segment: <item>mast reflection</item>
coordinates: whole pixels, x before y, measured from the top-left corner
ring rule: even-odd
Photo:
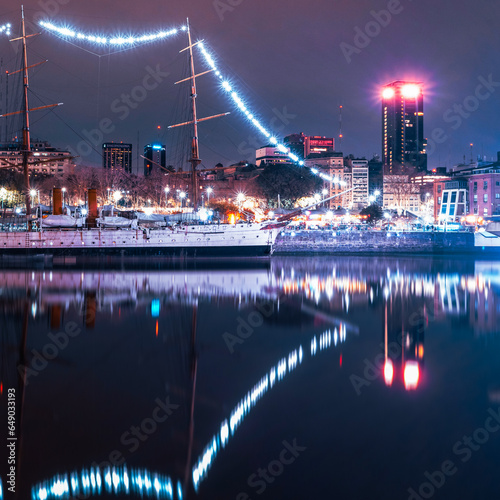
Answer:
[[[380,369],[382,385],[407,390],[423,390],[425,351],[424,344],[430,323],[458,319],[471,325],[476,336],[497,333],[500,283],[494,264],[476,263],[464,273],[448,271],[438,272],[398,267],[398,263],[376,262],[359,269],[328,262],[316,269],[299,260],[275,261],[270,270],[124,272],[5,271],[0,277],[0,307],[3,313],[1,387],[14,386],[23,394],[23,381],[18,374],[23,348],[22,336],[9,325],[22,325],[29,315],[29,330],[48,325],[53,330],[59,329],[76,310],[80,316],[82,327],[86,333],[116,321],[126,322],[137,314],[147,319],[143,325],[152,325],[149,335],[162,342],[162,321],[182,307],[186,317],[196,318],[195,312],[203,303],[217,309],[222,303],[239,311],[251,308],[261,300],[271,301],[275,309],[274,322],[278,319],[286,324],[286,314],[278,314],[278,305],[299,311],[304,339],[292,346],[282,345],[283,354],[263,368],[261,376],[249,381],[250,389],[232,403],[232,408],[222,419],[214,422],[211,434],[190,441],[187,463],[189,484],[185,483],[183,472],[174,467],[157,472],[147,468],[88,466],[84,468],[76,467],[30,486],[31,499],[38,500],[85,495],[132,495],[155,498],[184,498],[192,490],[198,493],[221,451],[231,445],[232,439],[259,402],[286,379],[292,381],[324,351],[338,349],[341,363],[347,359],[341,348],[351,335],[372,333],[359,325],[359,311],[369,307],[379,322],[372,326],[383,341],[384,353]],[[188,361],[173,360],[189,370],[195,365],[190,357],[204,356],[199,341],[187,335],[182,341],[190,345],[179,350]],[[198,321],[195,331],[207,326]],[[194,383],[191,390],[194,403],[196,388]],[[30,345],[30,330],[26,336]]]

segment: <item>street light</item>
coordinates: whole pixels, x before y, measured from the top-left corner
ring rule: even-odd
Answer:
[[[209,204],[210,199],[210,195],[213,193],[213,189],[212,187],[208,187],[206,188],[207,196],[207,204]]]
[[[170,191],[170,189],[167,185],[164,189],[165,195],[165,205],[167,209],[168,207],[168,195]]]
[[[318,193],[317,192],[314,196],[315,202],[317,203],[321,201],[321,195]]]
[[[62,189],[62,203],[64,209],[64,195],[66,191],[66,189],[64,186]]]
[[[181,201],[181,209],[183,206],[183,201],[186,196],[186,193],[182,191],[179,192],[179,197]]]
[[[242,192],[238,192],[236,199],[239,204],[240,211],[241,210],[243,201],[245,200],[245,196]]]
[[[325,187],[322,191],[323,199],[323,207],[325,206],[324,203],[325,203],[324,200],[327,194],[328,194],[328,191]]]

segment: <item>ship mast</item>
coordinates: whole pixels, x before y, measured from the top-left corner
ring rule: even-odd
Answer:
[[[192,178],[193,200],[195,210],[197,209],[198,201],[198,194],[197,175],[196,171],[197,167],[201,161],[199,157],[198,127],[196,101],[197,94],[196,89],[196,78],[194,68],[194,62],[190,29],[189,20],[187,20],[187,28],[190,65],[190,73],[192,77],[191,88],[192,110],[194,132],[192,142],[190,164],[191,162]]]
[[[27,57],[26,36],[25,27],[24,10],[22,5],[21,9],[22,13],[22,32],[23,82],[23,102],[24,122],[23,133],[22,156],[22,160],[25,188],[25,200],[28,229],[31,229],[31,207],[30,192],[29,169],[29,164],[28,160],[31,153],[31,149],[29,121],[28,90],[29,85],[28,74],[28,64]]]
[[[9,40],[12,41],[22,40],[22,67],[20,70],[8,73],[9,76],[21,72],[23,73],[23,101],[22,110],[0,115],[0,117],[7,117],[13,115],[22,113],[24,117],[23,130],[23,138],[21,154],[22,154],[22,164],[24,179],[26,214],[28,229],[31,230],[31,210],[29,170],[30,163],[29,159],[31,155],[30,127],[29,114],[30,111],[45,109],[61,105],[63,103],[51,104],[30,109],[28,103],[28,90],[29,86],[28,69],[35,67],[46,62],[44,61],[28,66],[27,48],[26,39],[33,36],[39,35],[40,33],[26,35],[25,24],[24,9],[21,5],[21,16],[22,36]],[[2,162],[12,167],[16,167],[18,165],[2,158]],[[39,161],[36,163],[43,163],[56,161],[60,158],[53,158]]]
[[[203,41],[201,40],[193,44],[190,30],[189,19],[186,20],[186,29],[188,37],[188,46],[179,52],[189,50],[190,69],[190,76],[175,83],[178,84],[183,82],[190,81],[191,86],[192,117],[194,118],[190,121],[169,126],[168,129],[186,125],[193,125],[193,135],[191,147],[191,157],[189,161],[191,164],[192,186],[192,192],[193,204],[195,211],[198,207],[199,203],[198,181],[197,176],[197,166],[202,162],[199,156],[198,123],[204,121],[214,118],[221,117],[229,114],[229,112],[202,118],[197,118],[196,97],[197,99],[196,82],[196,77],[206,74],[214,70],[212,69],[195,75],[193,51],[194,46]]]

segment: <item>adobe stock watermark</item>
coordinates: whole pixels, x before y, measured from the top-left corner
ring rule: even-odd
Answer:
[[[167,420],[180,405],[170,402],[170,398],[168,395],[164,400],[157,398],[154,400],[156,405],[152,411],[151,416],[145,418],[137,425],[133,425],[123,433],[120,438],[120,443],[123,448],[118,448],[110,452],[108,456],[108,460],[98,464],[94,462],[91,467],[107,468],[107,467],[123,465],[125,462],[124,452],[133,453],[138,450],[142,443],[148,440],[150,436],[156,432],[159,426]]]
[[[224,16],[226,12],[230,12],[234,11],[235,7],[236,7],[243,3],[244,0],[213,0],[213,6],[221,22],[224,20]]]
[[[298,444],[294,438],[291,445],[287,440],[282,441],[283,448],[279,454],[278,459],[273,460],[264,468],[259,467],[256,472],[250,475],[247,480],[247,483],[249,487],[254,489],[254,491],[257,495],[261,495],[283,472],[285,467],[293,463],[307,448]],[[236,500],[251,500],[250,495],[245,492],[241,492],[236,496]]]
[[[297,116],[296,114],[292,114],[288,112],[287,106],[284,106],[281,111],[277,108],[273,108],[272,111],[274,115],[270,121],[268,128],[273,134],[277,135],[285,130],[285,129]],[[262,139],[254,135],[249,135],[245,141],[243,141],[239,144],[237,149],[239,154],[247,158],[255,156],[255,150],[260,148],[263,146]]]
[[[100,148],[104,141],[105,135],[113,132],[116,128],[116,121],[123,121],[130,115],[131,111],[136,109],[147,97],[150,92],[158,88],[159,86],[170,73],[163,71],[160,67],[158,63],[154,69],[149,65],[145,67],[145,74],[140,85],[136,85],[128,92],[122,94],[111,102],[110,109],[113,118],[108,117],[102,118],[99,122],[98,127],[90,130],[83,129],[81,133],[85,138],[80,141],[76,146],[76,150],[69,146],[65,147],[74,156],[79,156],[78,161],[81,162],[82,157],[90,155],[96,148]]]
[[[359,54],[367,47],[371,44],[372,40],[378,36],[391,22],[394,16],[401,14],[405,8],[399,0],[389,0],[385,9],[378,11],[370,10],[371,19],[365,25],[362,30],[358,25],[354,29],[354,36],[352,44],[345,42],[340,42],[340,48],[348,64],[350,64],[354,55]],[[413,0],[407,0],[411,2]]]
[[[250,312],[245,319],[240,316],[238,316],[236,321],[238,326],[236,328],[235,335],[225,331],[222,335],[222,337],[230,353],[233,354],[235,350],[235,346],[239,344],[243,344],[245,340],[251,337],[257,327],[258,329],[264,322],[264,318],[270,317],[274,311],[274,301],[266,301],[262,303],[256,303],[255,306],[256,310]]]
[[[442,116],[443,122],[448,124],[452,130],[456,130],[461,127],[465,119],[467,119],[480,108],[481,104],[490,98],[500,86],[500,82],[494,80],[493,74],[489,74],[486,78],[481,75],[477,77],[478,82],[473,93],[464,98],[462,102],[456,103],[445,111]],[[443,127],[437,127],[432,130],[428,140],[426,152],[428,156],[434,153],[437,145],[445,142],[451,137]]]
[[[483,426],[475,429],[473,433],[469,435],[465,435],[453,445],[452,450],[454,457],[458,457],[460,461],[449,459],[444,460],[438,469],[433,472],[425,471],[424,474],[425,480],[415,489],[411,487],[408,490],[409,495],[408,500],[425,500],[431,498],[435,492],[444,486],[447,479],[458,472],[460,464],[468,462],[471,458],[474,452],[480,450],[482,446],[488,442],[492,434],[497,433],[500,429],[500,409],[493,410],[491,407],[487,412],[489,415],[485,420]]]

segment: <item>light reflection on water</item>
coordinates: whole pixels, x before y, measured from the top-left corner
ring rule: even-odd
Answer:
[[[68,270],[4,271],[0,277],[0,306],[2,310],[2,387],[16,387],[18,396],[20,440],[18,448],[21,497],[41,500],[81,495],[148,496],[155,498],[197,498],[234,497],[245,488],[252,466],[234,464],[249,451],[239,448],[242,439],[249,439],[248,430],[259,426],[260,411],[268,411],[273,400],[269,390],[276,388],[275,397],[293,396],[306,379],[321,400],[323,384],[313,376],[319,370],[345,370],[343,379],[327,382],[357,397],[384,387],[393,393],[392,405],[404,392],[426,394],[443,382],[427,372],[428,357],[434,365],[431,333],[460,331],[467,339],[494,339],[499,330],[500,300],[500,276],[497,262],[354,258],[348,259],[288,259],[274,259],[262,268],[248,269],[134,271]],[[142,422],[152,413],[148,405],[157,395],[166,392],[179,403],[180,410],[156,430],[137,439],[138,451],[126,448],[123,430]],[[313,408],[296,419],[296,433],[314,425]],[[404,484],[384,493],[388,499],[405,497]],[[485,389],[491,404],[498,400],[495,380]],[[235,479],[220,485],[221,473],[233,467]],[[131,475],[139,480],[126,490],[124,481]],[[52,453],[45,448],[52,438],[59,442]],[[305,476],[319,465],[303,464]],[[111,478],[107,489],[105,480],[97,488],[97,478]],[[432,466],[423,462],[415,475]],[[52,429],[51,437],[41,435],[43,428]],[[260,447],[271,445],[261,436]],[[47,450],[42,465],[40,448]],[[329,358],[316,357],[330,350]],[[372,477],[366,491],[373,491]],[[69,451],[63,442],[74,443]],[[279,390],[286,374],[288,382]]]

